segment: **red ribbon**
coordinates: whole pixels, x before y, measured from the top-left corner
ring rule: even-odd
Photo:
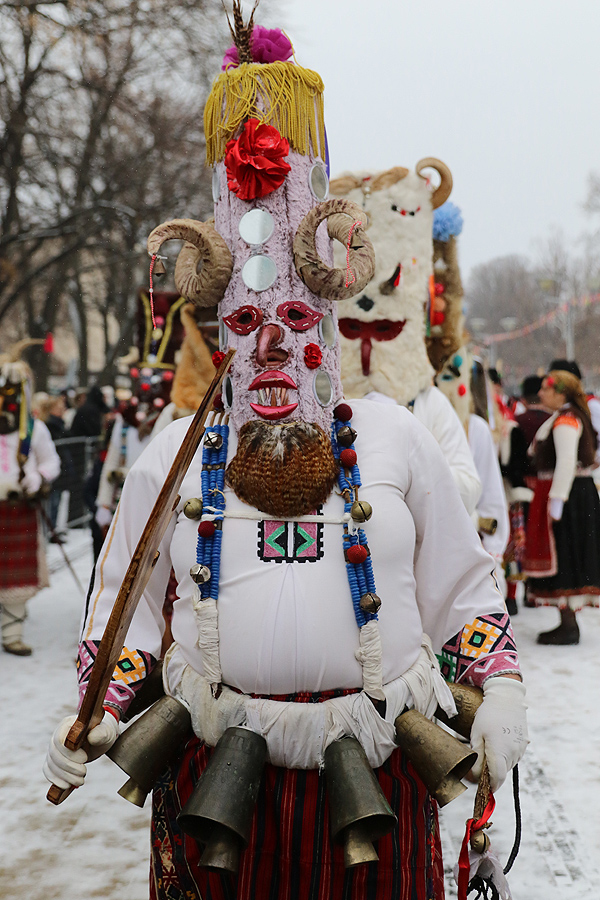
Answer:
[[[472,818],[467,820],[465,834],[463,840],[459,857],[458,892],[458,900],[467,900],[467,895],[470,871],[469,854],[469,848],[471,836],[474,832],[480,831],[489,820],[495,808],[495,800],[493,794],[490,792],[489,798],[483,814],[479,820]]]

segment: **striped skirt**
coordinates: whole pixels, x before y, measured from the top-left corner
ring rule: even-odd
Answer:
[[[150,882],[150,900],[444,900],[443,871],[436,805],[410,765],[398,750],[376,772],[379,783],[398,820],[396,828],[376,843],[380,861],[345,870],[342,847],[330,843],[329,814],[325,775],[315,770],[290,770],[266,765],[261,784],[248,848],[242,853],[237,877],[208,871],[198,866],[202,849],[178,828],[176,818],[190,796],[213,751],[194,738],[187,743],[180,757],[157,784],[153,795],[152,851]]]

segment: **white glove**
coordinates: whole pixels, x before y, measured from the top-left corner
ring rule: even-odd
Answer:
[[[473,768],[473,775],[478,779],[481,774],[484,754],[488,765],[492,792],[496,792],[504,781],[508,773],[521,759],[529,742],[526,717],[525,687],[520,681],[502,676],[488,678],[483,687],[484,699],[475,716],[471,732],[471,747],[479,756]]]
[[[89,752],[82,750],[72,751],[65,747],[64,741],[71,727],[76,720],[76,716],[66,717],[59,725],[52,736],[43,769],[43,773],[47,780],[64,790],[72,786],[78,787],[83,784],[86,773],[85,763],[94,760],[109,750],[119,735],[119,726],[117,721],[111,713],[105,712],[103,720],[88,733],[87,741],[90,746]]]
[[[564,502],[561,498],[550,498],[549,510],[551,519],[555,521],[560,521],[563,512]]]
[[[41,487],[42,483],[42,476],[34,469],[26,471],[20,483],[24,493],[31,496],[37,494]]]
[[[101,528],[105,527],[110,526],[113,516],[113,514],[111,510],[103,506],[99,506],[97,510],[95,515],[95,519],[97,523]]]

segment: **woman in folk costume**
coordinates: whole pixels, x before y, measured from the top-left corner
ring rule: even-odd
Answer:
[[[376,269],[374,279],[358,295],[340,302],[339,315],[343,385],[347,398],[364,397],[381,402],[396,403],[409,408],[434,436],[441,447],[468,512],[474,512],[481,487],[463,431],[450,404],[433,384],[433,371],[426,348],[426,300],[432,293],[432,222],[434,210],[445,202],[452,189],[452,179],[448,167],[437,159],[427,158],[418,163],[414,172],[398,167],[376,174],[347,174],[331,181],[331,194],[349,198],[364,210],[368,232],[376,253]],[[430,168],[436,170],[442,179],[439,187],[432,191],[429,178],[421,173]],[[433,318],[444,301],[431,295],[430,311]],[[339,264],[343,264],[343,249],[338,255]]]
[[[94,756],[108,749],[118,732],[117,722],[161,650],[161,601],[172,564],[180,586],[171,624],[175,642],[163,664],[166,690],[189,706],[194,732],[153,791],[151,898],[263,898],[443,898],[443,876],[435,803],[395,744],[394,719],[407,704],[431,715],[439,702],[450,705],[433,650],[440,655],[447,678],[485,686],[473,734],[475,746],[486,753],[495,789],[526,748],[523,691],[511,628],[482,550],[436,441],[407,410],[360,400],[350,406],[343,401],[336,302],[364,288],[373,274],[373,250],[363,229],[361,210],[346,200],[327,201],[327,154],[322,114],[322,82],[317,74],[288,61],[293,49],[282,32],[241,25],[237,11],[235,41],[209,97],[205,114],[208,163],[214,166],[215,225],[181,220],[158,227],[148,242],[153,255],[167,238],[186,238],[175,272],[181,293],[208,307],[218,301],[223,350],[234,347],[236,355],[202,444],[185,477],[151,579],[129,629],[123,656],[106,698],[106,718],[88,735]],[[202,851],[175,821],[226,728],[241,725],[266,739],[267,757],[247,845],[234,880],[199,865]],[[82,693],[114,597],[151,507],[190,422],[180,419],[157,436],[130,472],[92,588],[83,626],[79,668]],[[323,759],[327,747],[347,734],[358,738],[401,825],[378,841],[379,861],[345,870],[343,851],[330,837]],[[56,785],[83,784],[86,760],[63,747],[70,719],[60,725],[52,739],[45,772]],[[318,224],[327,221],[327,229],[348,248],[348,265],[333,269],[330,237]]]
[[[20,357],[25,348],[44,341],[24,340],[0,356],[0,560],[0,617],[3,650],[15,655],[30,656],[33,650],[22,640],[27,601],[49,583],[45,554],[45,546],[38,502],[42,488],[59,477],[61,462],[46,424],[31,417],[30,408],[32,374],[30,368]]]
[[[538,605],[554,605],[560,609],[560,625],[553,630],[539,634],[537,640],[541,644],[578,644],[580,635],[575,613],[585,605],[599,606],[600,589],[600,503],[593,477],[597,444],[584,389],[579,379],[568,371],[552,370],[543,382],[539,394],[541,404],[554,412],[539,429],[529,450],[537,472],[527,523],[524,574],[528,576],[528,596]]]

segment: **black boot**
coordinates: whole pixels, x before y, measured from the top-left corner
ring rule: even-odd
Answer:
[[[506,598],[506,604],[507,612],[511,618],[518,614],[518,609],[517,602],[515,598]]]
[[[558,627],[550,631],[539,634],[537,638],[537,643],[544,645],[575,645],[579,643],[580,637],[580,633],[576,618],[576,614],[570,609],[560,609],[561,621]]]

